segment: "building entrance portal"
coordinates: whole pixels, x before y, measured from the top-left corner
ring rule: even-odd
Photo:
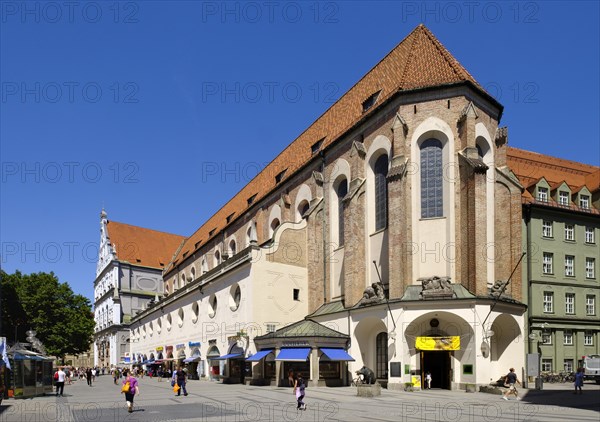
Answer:
[[[430,372],[432,377],[431,388],[450,389],[451,373],[451,366],[450,361],[451,351],[421,351],[421,372],[422,388],[426,388],[425,377],[426,373]]]

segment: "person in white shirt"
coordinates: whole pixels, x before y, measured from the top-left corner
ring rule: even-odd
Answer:
[[[56,385],[56,396],[63,396],[65,380],[66,380],[66,375],[64,371],[63,372],[63,367],[59,367],[55,375]]]

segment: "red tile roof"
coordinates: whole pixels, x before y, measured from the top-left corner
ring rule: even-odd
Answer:
[[[522,195],[524,202],[532,202],[535,200],[528,188],[533,187],[542,177],[546,180],[553,190],[559,187],[563,182],[568,185],[572,193],[576,193],[581,190],[584,186],[591,192],[597,192],[600,188],[600,167],[554,157],[520,149],[508,147],[507,152],[507,163],[509,167],[519,179],[522,185],[526,188]],[[554,204],[554,200],[550,199],[549,203]]]
[[[107,229],[110,242],[115,248],[118,261],[126,261],[136,265],[162,269],[169,263],[180,246],[186,237],[177,235],[112,221],[108,221]]]
[[[424,25],[419,25],[372,69],[286,148],[261,172],[196,231],[185,243],[178,254],[178,258],[195,250],[199,241],[205,244],[208,239],[228,225],[226,217],[235,212],[237,216],[242,215],[244,210],[248,208],[248,198],[255,196],[254,204],[267,195],[276,185],[275,176],[287,168],[285,176],[288,177],[310,161],[313,156],[311,146],[323,138],[322,149],[335,142],[342,135],[365,117],[371,114],[380,105],[400,91],[464,83],[470,83],[490,98],[475,80]],[[362,106],[363,102],[377,91],[381,91],[373,107],[364,113]],[[215,228],[219,229],[211,236],[210,231]]]

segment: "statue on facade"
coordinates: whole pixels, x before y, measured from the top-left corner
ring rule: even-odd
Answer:
[[[506,282],[502,280],[496,280],[490,290],[490,295],[494,297],[497,297],[501,295],[504,291],[505,286]]]
[[[382,283],[372,283],[372,285],[367,287],[364,291],[363,296],[359,302],[358,306],[375,303],[378,303],[385,300],[385,292]]]
[[[453,293],[452,284],[450,281],[451,278],[447,276],[440,277],[436,275],[437,276],[419,278],[417,281],[421,282],[422,288],[421,295],[423,298],[430,297],[451,297]]]

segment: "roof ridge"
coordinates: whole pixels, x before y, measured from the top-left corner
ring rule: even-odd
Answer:
[[[159,230],[149,228],[130,224],[112,220],[108,219],[106,223],[113,223],[120,224],[126,226],[132,227],[133,228],[146,230],[158,233],[166,234],[168,235],[180,237],[186,239],[188,238],[186,236]]]
[[[477,87],[484,89],[473,76],[467,71],[465,67],[461,65],[458,61],[449,51],[437,37],[426,27],[422,25],[423,32],[441,54],[444,59],[450,66],[455,73],[457,77],[462,78],[468,79],[472,79]],[[488,92],[484,90],[484,92]]]
[[[560,165],[552,164],[558,167],[560,167],[571,170],[577,170],[583,173],[591,174],[599,170],[600,167],[593,165],[589,164],[557,157],[550,155],[537,152],[509,146],[507,149],[507,155],[517,159],[529,159],[527,158],[512,154],[511,153],[517,154],[522,153],[528,154],[539,157],[539,159],[549,158],[565,164],[558,164]],[[534,161],[531,158],[530,161]]]

